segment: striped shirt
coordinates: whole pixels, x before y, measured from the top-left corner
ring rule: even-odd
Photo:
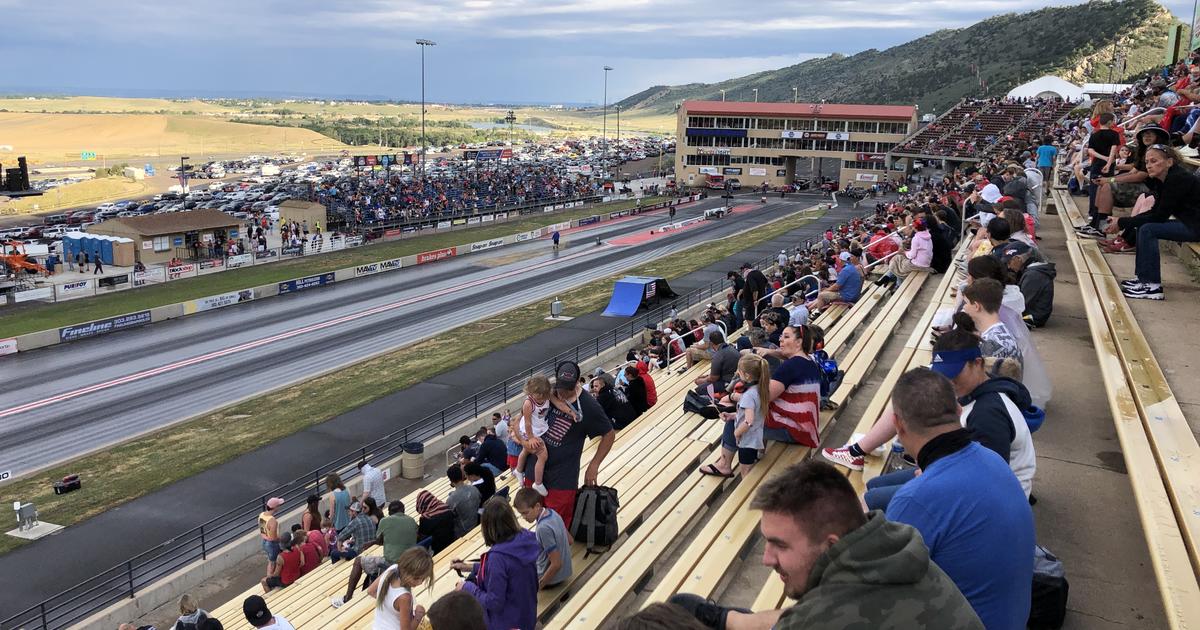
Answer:
[[[821,375],[817,366],[811,359],[801,356],[797,356],[784,361],[772,375],[772,380],[783,384],[785,389],[781,395],[770,403],[765,424],[766,429],[784,429],[794,443],[815,447],[819,445],[818,429],[820,417],[820,393]]]

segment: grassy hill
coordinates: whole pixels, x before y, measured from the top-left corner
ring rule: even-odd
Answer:
[[[1152,0],[1094,1],[1082,5],[1048,8],[1026,13],[999,15],[962,29],[946,29],[883,51],[872,49],[850,56],[836,54],[772,71],[761,72],[718,83],[651,87],[620,102],[626,110],[668,112],[684,99],[719,100],[723,88],[729,100],[751,100],[751,89],[758,88],[760,101],[791,101],[795,85],[802,101],[816,102],[822,99],[842,103],[918,104],[923,112],[941,112],[964,96],[981,94],[977,76],[987,81],[989,94],[1002,95],[1018,84],[1049,73],[1077,82],[1108,80],[1114,44],[1127,55],[1126,76],[1138,75],[1162,62],[1169,26],[1177,22],[1170,12]]]

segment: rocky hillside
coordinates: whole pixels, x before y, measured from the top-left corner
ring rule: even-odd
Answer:
[[[1095,0],[1082,5],[1048,8],[1026,13],[999,15],[962,29],[947,29],[883,51],[872,49],[850,56],[836,54],[776,70],[762,72],[717,83],[651,87],[620,102],[623,110],[641,109],[668,112],[685,99],[718,99],[723,88],[729,100],[751,100],[751,89],[758,88],[760,101],[791,101],[793,85],[799,87],[800,100],[848,103],[918,104],[923,112],[941,112],[964,96],[981,94],[980,79],[986,81],[988,94],[1003,94],[1020,83],[1049,73],[1077,82],[1107,82],[1115,45],[1126,54],[1125,76],[1137,76],[1163,61],[1169,27],[1178,20],[1154,0]],[[1114,81],[1123,78],[1118,68]]]

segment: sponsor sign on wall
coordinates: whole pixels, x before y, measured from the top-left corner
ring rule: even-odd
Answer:
[[[509,213],[496,213],[494,216],[496,220],[503,220],[507,218],[508,214]]]
[[[502,246],[504,243],[504,238],[497,238],[470,244],[470,252],[475,252],[482,251]]]
[[[439,221],[437,224],[436,229],[447,229],[452,226],[451,222],[447,220],[448,221]]]
[[[860,152],[856,154],[856,161],[883,162],[886,160],[886,154],[864,153]]]
[[[595,215],[587,217],[581,218],[578,223],[579,226],[584,226],[600,222],[600,215]]]
[[[561,222],[553,224],[544,229],[546,232],[550,232],[563,230],[567,229],[571,227],[570,221],[565,222]]]
[[[299,245],[294,246],[290,246],[281,248],[281,255],[286,256],[300,256],[303,251],[303,246]]]
[[[14,338],[8,338],[6,339],[0,339],[0,355],[13,354],[17,352],[17,340]]]
[[[738,167],[725,167],[722,171],[723,175],[732,176],[742,175],[742,168]]]
[[[361,246],[363,242],[363,237],[360,235],[356,235],[352,236],[345,237],[344,243],[345,247],[354,247]]]
[[[451,222],[453,226],[457,226],[464,225],[467,223],[467,219],[463,218],[458,218],[460,219],[453,219]]]
[[[142,241],[142,249],[145,250],[152,250],[153,248],[153,242],[152,240]]]
[[[258,260],[269,259],[273,258],[278,257],[279,251],[275,249],[267,249],[263,251],[256,252],[255,257]]]
[[[397,228],[385,230],[383,234],[385,238],[390,238],[399,236],[404,232],[400,229]]]
[[[213,259],[209,259],[201,260],[198,264],[200,270],[211,270],[223,267],[225,262],[223,259],[215,258]]]
[[[54,290],[52,286],[42,288],[16,292],[14,295],[16,303],[37,300],[52,300],[54,297]]]
[[[480,223],[481,222],[481,218],[477,216],[475,216],[467,219],[467,224],[470,225],[476,225]]]
[[[857,173],[855,177],[856,181],[863,182],[869,182],[874,183],[879,181],[879,174],[863,173]]]
[[[182,277],[195,275],[196,271],[196,265],[191,263],[187,263],[181,265],[169,267],[167,269],[167,276],[169,280],[177,279]]]
[[[101,335],[147,324],[151,322],[151,316],[149,310],[95,321],[84,324],[60,328],[60,342],[66,342]]]
[[[480,216],[481,222],[492,222],[495,220],[495,216],[488,214],[490,215],[485,215],[481,217]]]
[[[355,276],[360,277],[377,273],[399,269],[402,267],[402,258],[396,258],[394,259],[375,262],[360,266],[355,268]]]
[[[279,283],[278,286],[278,293],[282,295],[292,293],[330,284],[334,283],[334,273],[333,272],[311,276]]]
[[[93,294],[93,289],[92,280],[84,280],[75,282],[57,285],[57,300],[72,299],[87,296]]]
[[[751,176],[767,176],[767,168],[762,168],[750,167],[748,170],[748,174]]]
[[[188,314],[216,309],[243,302],[247,302],[254,299],[253,290],[248,289],[244,290],[206,297],[185,303],[185,313]]]
[[[699,173],[707,175],[717,175],[720,173],[720,169],[717,167],[703,166],[699,168]]]
[[[701,155],[731,155],[731,148],[699,148],[696,150],[696,154]]]
[[[249,254],[241,254],[237,255],[231,256],[225,261],[226,267],[231,269],[246,266],[252,264],[253,256]]]
[[[609,213],[609,218],[612,219],[628,216],[629,212],[624,210],[622,211],[618,211]]]
[[[130,274],[121,274],[123,275],[109,276],[102,278],[97,281],[97,288],[100,289],[112,290],[129,288]]]
[[[135,272],[133,275],[133,286],[144,286],[150,283],[163,283],[166,279],[166,269],[162,267],[153,267],[141,272]]]
[[[453,257],[457,255],[457,247],[450,247],[421,253],[417,255],[417,264],[425,264]]]

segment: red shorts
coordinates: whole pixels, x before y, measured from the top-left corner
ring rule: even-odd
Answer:
[[[507,467],[511,470],[516,469],[517,467],[519,456],[515,455],[507,455],[506,458]]]
[[[569,532],[574,513],[577,490],[564,490],[548,489],[548,493],[544,500],[545,507],[552,509],[559,514],[564,523],[565,529]],[[525,487],[530,487],[532,484],[532,479],[526,478]]]

